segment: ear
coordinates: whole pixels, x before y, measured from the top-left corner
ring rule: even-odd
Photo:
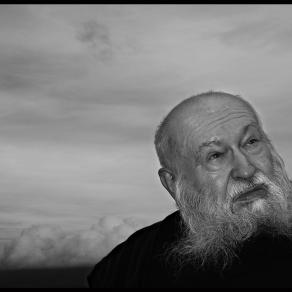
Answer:
[[[170,194],[173,198],[174,200],[175,198],[175,180],[176,182],[174,174],[172,172],[165,168],[160,168],[158,172],[160,179],[160,180],[162,184]]]

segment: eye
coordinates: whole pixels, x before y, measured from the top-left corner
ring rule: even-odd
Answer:
[[[220,152],[216,152],[211,154],[208,156],[208,161],[209,161],[215,160],[219,158],[224,154]]]
[[[248,140],[247,144],[250,145],[252,145],[258,142],[259,142],[259,140],[255,138],[250,138],[252,139]]]

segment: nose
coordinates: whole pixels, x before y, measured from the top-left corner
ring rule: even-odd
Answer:
[[[246,179],[251,178],[254,174],[256,170],[255,168],[250,162],[247,158],[241,151],[236,151],[238,152],[234,152],[233,166],[232,170],[231,175],[234,179]]]

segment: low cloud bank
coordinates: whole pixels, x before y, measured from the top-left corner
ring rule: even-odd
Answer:
[[[89,229],[77,232],[69,231],[65,231],[60,227],[56,225],[34,225],[23,230],[19,236],[8,243],[0,250],[1,256],[0,267],[3,269],[39,268],[37,267],[59,267],[87,265],[93,265],[96,263],[118,244],[123,241],[135,231],[149,224],[146,220],[134,218],[129,218],[121,219],[111,216],[106,216],[99,219],[100,220]]]

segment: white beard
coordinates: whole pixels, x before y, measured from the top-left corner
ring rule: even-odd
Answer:
[[[200,266],[214,264],[223,269],[232,263],[238,249],[245,240],[255,235],[264,230],[273,234],[280,234],[292,238],[291,229],[291,222],[292,214],[291,209],[292,188],[284,167],[283,162],[276,152],[272,150],[273,156],[273,161],[274,175],[270,179],[261,172],[257,172],[251,182],[239,183],[234,182],[228,189],[227,197],[232,198],[237,192],[242,191],[249,185],[263,184],[267,187],[268,193],[268,197],[264,199],[260,199],[256,200],[246,207],[235,213],[232,212],[231,201],[227,201],[223,206],[219,206],[216,200],[216,193],[210,189],[202,189],[197,193],[181,179],[177,185],[177,198],[176,203],[181,213],[181,217],[185,227],[186,231],[183,238],[170,249],[170,255],[174,255],[181,263],[190,262]]]

